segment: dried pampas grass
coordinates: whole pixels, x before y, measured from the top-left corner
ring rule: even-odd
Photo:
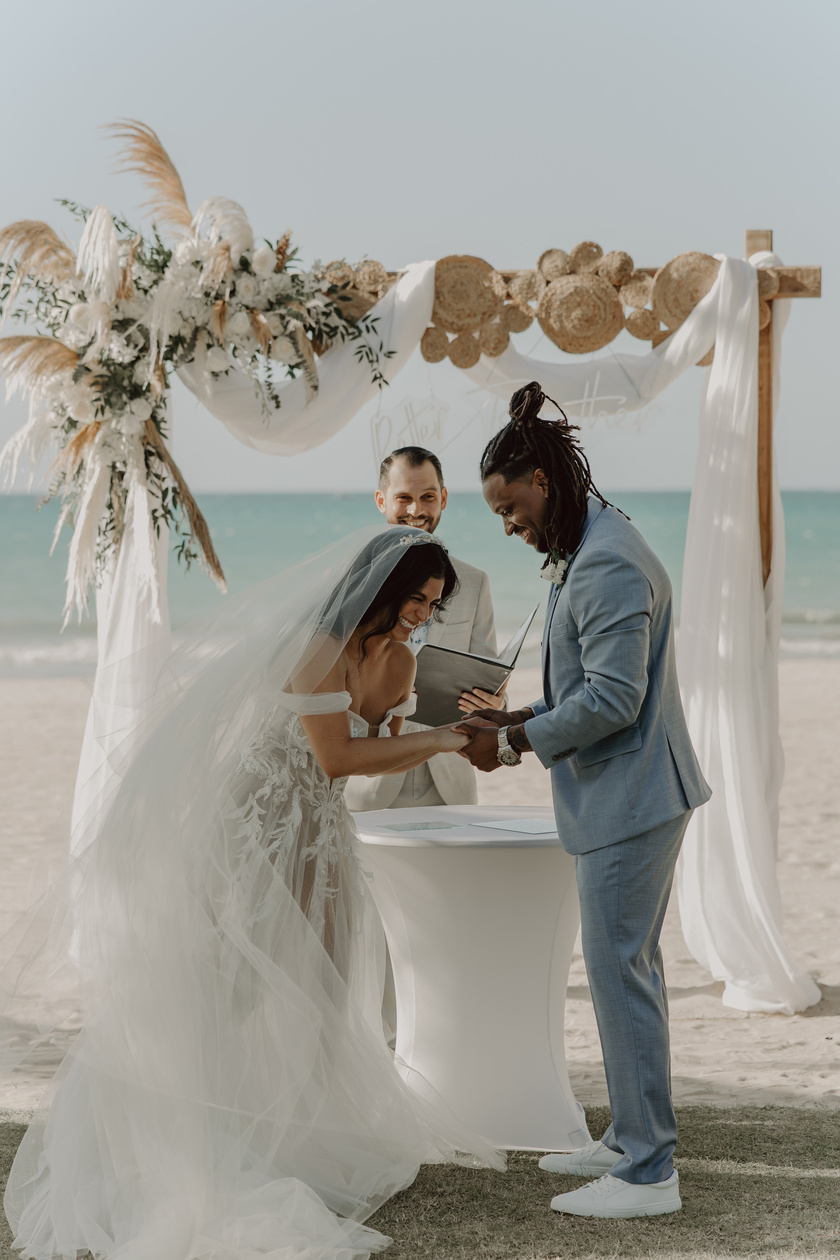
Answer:
[[[164,465],[175,483],[182,503],[188,518],[191,534],[197,545],[207,568],[220,590],[226,592],[226,580],[218,557],[213,546],[208,526],[178,467],[153,421],[149,419],[145,423],[143,438],[146,445],[151,447],[159,461]]]
[[[61,240],[50,226],[42,221],[22,220],[11,224],[0,231],[0,284],[2,284],[14,260],[16,272],[10,288],[6,311],[11,308],[19,291],[27,276],[47,282],[57,284],[69,279],[76,271],[76,259],[72,250]]]
[[[7,397],[19,392],[25,397],[33,399],[41,397],[56,377],[66,373],[72,373],[79,364],[79,357],[76,352],[54,338],[35,335],[0,337],[0,369],[6,373]]]
[[[94,442],[100,427],[100,421],[94,421],[85,425],[77,432],[57,458],[50,471],[55,482],[59,483],[72,481],[85,459]]]
[[[117,140],[122,142],[120,169],[137,173],[155,193],[145,205],[149,208],[157,221],[184,230],[189,230],[193,217],[189,208],[180,176],[156,133],[146,125],[134,119],[124,119],[105,128]]]

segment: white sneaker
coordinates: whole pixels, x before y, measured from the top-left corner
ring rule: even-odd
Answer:
[[[602,1177],[574,1191],[556,1196],[551,1202],[552,1210],[577,1216],[599,1218],[626,1218],[651,1216],[676,1212],[681,1208],[678,1173],[674,1171],[668,1179],[662,1182],[649,1184],[631,1184],[608,1175]]]
[[[598,1175],[608,1172],[623,1156],[607,1147],[600,1141],[590,1141],[586,1145],[571,1152],[554,1153],[546,1155],[539,1160],[539,1168],[548,1172],[585,1176]]]

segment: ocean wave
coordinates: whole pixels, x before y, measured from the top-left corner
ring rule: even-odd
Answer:
[[[782,637],[780,641],[780,657],[784,659],[793,658],[801,658],[840,659],[840,638],[810,638],[798,637]]]

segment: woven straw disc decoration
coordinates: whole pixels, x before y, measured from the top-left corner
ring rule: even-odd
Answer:
[[[634,264],[632,258],[626,252],[617,250],[607,253],[600,261],[597,268],[597,273],[616,287],[620,287],[630,278],[634,270]]]
[[[458,333],[476,330],[499,314],[503,304],[506,288],[503,278],[485,260],[471,256],[448,256],[436,262],[435,295],[432,320],[437,327],[449,332]]]
[[[621,286],[620,295],[623,304],[638,309],[643,308],[650,302],[653,290],[653,278],[645,272],[634,271]]]
[[[558,347],[569,353],[578,354],[596,350],[608,344],[624,327],[624,310],[616,289],[607,281],[596,275],[568,275],[554,281],[549,285],[539,305],[538,318],[543,331]]]
[[[713,286],[720,267],[719,261],[710,255],[697,252],[687,252],[677,256],[664,265],[657,273],[654,280],[652,299],[654,313],[670,330],[678,327]]]
[[[449,355],[452,362],[455,366],[463,369],[472,367],[478,363],[481,353],[481,348],[477,338],[468,333],[461,333],[449,344]]]
[[[651,310],[643,309],[633,309],[626,318],[625,326],[632,335],[643,340],[651,340],[660,328],[659,321]]]
[[[355,285],[362,291],[375,294],[379,297],[383,296],[390,286],[390,281],[386,270],[382,263],[374,260],[365,260],[354,269]]]
[[[504,307],[501,318],[503,327],[511,333],[517,333],[525,331],[533,321],[535,313],[530,307],[510,304]]]
[[[595,273],[603,257],[603,250],[596,242],[584,241],[576,245],[570,253],[570,263],[571,271],[578,274]]]
[[[547,281],[544,275],[539,270],[524,270],[517,273],[508,283],[508,291],[510,299],[515,305],[524,306],[532,300],[539,301],[544,293]]]
[[[537,269],[548,282],[558,279],[571,271],[571,263],[568,253],[560,249],[549,249],[542,254],[538,260]]]
[[[490,357],[496,357],[501,354],[507,349],[510,339],[509,331],[501,323],[495,322],[485,326],[480,330],[478,339],[481,352]]]
[[[432,363],[439,362],[446,358],[449,352],[449,344],[447,336],[441,329],[431,327],[426,329],[420,343],[421,354],[425,361]]]

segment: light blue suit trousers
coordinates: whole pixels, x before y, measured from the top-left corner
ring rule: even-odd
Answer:
[[[622,1153],[623,1159],[610,1170],[612,1176],[634,1183],[660,1182],[671,1176],[677,1132],[670,1090],[670,1046],[667,996],[659,938],[673,880],[674,869],[691,811],[639,836],[576,855],[576,874],[581,907],[582,946],[599,1031],[613,1121],[601,1139],[609,1148]]]

